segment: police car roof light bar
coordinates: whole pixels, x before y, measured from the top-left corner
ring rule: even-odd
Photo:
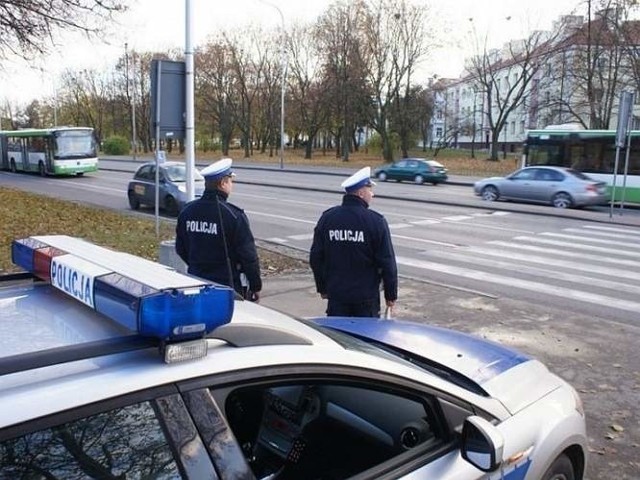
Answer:
[[[201,338],[219,326],[230,322],[233,314],[234,302],[234,291],[229,287],[182,274],[166,266],[129,254],[98,246],[78,238],[61,235],[35,236],[12,241],[12,260],[17,265],[82,303],[138,334],[164,341],[174,341]]]

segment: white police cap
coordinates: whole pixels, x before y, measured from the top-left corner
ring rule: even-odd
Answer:
[[[215,162],[201,170],[200,173],[203,177],[210,179],[217,180],[227,176],[235,176],[231,168],[232,162],[232,158],[225,158]]]
[[[344,190],[348,193],[354,192],[365,186],[372,186],[377,185],[371,179],[371,167],[364,167],[343,181],[341,185]]]

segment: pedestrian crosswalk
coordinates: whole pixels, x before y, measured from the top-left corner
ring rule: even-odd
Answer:
[[[526,291],[530,294],[547,296],[634,313],[640,313],[640,230],[630,227],[626,228],[600,225],[585,225],[578,228],[567,228],[560,231],[515,236],[507,240],[492,240],[476,245],[454,248],[434,248],[420,253],[418,258],[399,255],[397,260],[402,269],[420,273],[426,277],[435,275],[451,284],[455,284],[456,279],[462,282],[479,282],[492,292],[504,288]]]
[[[421,237],[417,235],[405,236],[405,229],[391,226],[400,274],[450,286],[484,292],[492,296],[503,294],[518,297],[518,291],[529,300],[533,298],[540,300],[549,297],[587,310],[596,306],[601,309],[613,309],[632,319],[640,310],[640,229],[606,224],[586,224],[557,230],[523,234],[515,233],[506,238],[481,240],[469,245],[459,245]],[[298,242],[309,245],[312,237],[311,233],[276,239],[284,243],[294,244]],[[457,218],[447,220],[454,223]]]

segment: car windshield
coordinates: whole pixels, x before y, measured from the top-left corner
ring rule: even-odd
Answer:
[[[447,367],[405,351],[377,342],[373,340],[356,336],[318,325],[309,320],[299,320],[317,330],[341,345],[346,349],[359,351],[372,355],[388,359],[426,371],[468,390],[483,395],[487,394],[474,381]]]
[[[165,166],[166,175],[169,180],[173,182],[186,182],[186,166],[183,164],[177,164]],[[201,174],[194,168],[194,180],[204,180]]]

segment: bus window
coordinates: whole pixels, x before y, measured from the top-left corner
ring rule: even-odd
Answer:
[[[561,147],[557,145],[531,145],[528,147],[527,164],[530,165],[562,165],[559,163]]]
[[[61,134],[56,137],[54,154],[56,158],[72,158],[97,156],[96,143],[91,132],[65,132],[65,135]]]
[[[43,152],[46,150],[45,145],[45,139],[40,137],[36,137],[38,138],[30,138],[27,140],[28,150],[30,152]]]
[[[8,139],[7,151],[12,152],[21,152],[21,146],[20,139]]]

